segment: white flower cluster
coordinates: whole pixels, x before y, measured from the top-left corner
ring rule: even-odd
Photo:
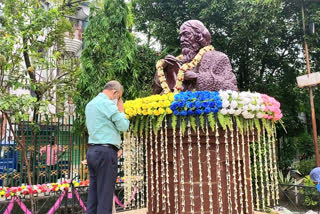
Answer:
[[[255,117],[259,118],[263,118],[265,114],[264,109],[265,111],[265,106],[260,94],[258,93],[244,92],[240,92],[228,90],[224,91],[219,91],[219,94],[221,98],[222,102],[222,108],[220,111],[221,114],[226,115],[228,114],[237,116],[241,114],[244,118],[249,119],[251,119]]]

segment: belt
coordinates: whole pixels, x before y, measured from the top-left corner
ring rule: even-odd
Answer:
[[[116,151],[117,152],[120,150],[115,146],[111,144],[89,144],[89,146],[102,146],[110,148]]]

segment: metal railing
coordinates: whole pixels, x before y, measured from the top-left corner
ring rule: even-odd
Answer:
[[[54,182],[65,179],[69,179],[77,175],[82,179],[87,179],[87,173],[81,161],[85,159],[87,137],[73,134],[72,127],[73,117],[70,116],[62,118],[55,118],[48,121],[42,121],[40,117],[39,122],[35,124],[27,121],[19,124],[13,124],[12,131],[6,121],[2,120],[0,132],[0,186],[18,186],[27,183],[26,169],[26,165],[22,155],[22,149],[13,136],[13,131],[25,143],[27,158],[31,167],[32,179],[32,184],[40,184]]]

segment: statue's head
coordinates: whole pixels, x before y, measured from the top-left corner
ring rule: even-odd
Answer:
[[[201,21],[197,20],[190,20],[185,22],[184,22],[180,28],[180,42],[182,50],[183,57],[182,61],[187,62],[191,61],[200,49],[210,44],[211,42],[211,36],[209,31],[208,30]]]

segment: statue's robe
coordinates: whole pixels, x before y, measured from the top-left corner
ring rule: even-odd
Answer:
[[[184,80],[183,85],[183,91],[189,91],[193,90],[202,91],[208,91],[231,90],[238,91],[237,82],[236,77],[232,71],[230,61],[227,55],[221,52],[217,51],[207,51],[203,56],[198,66],[191,70],[195,73],[187,74],[185,79],[190,79],[188,80]],[[173,73],[178,71],[174,71],[165,71],[165,75],[170,88],[173,89],[176,80],[171,78],[178,76]],[[153,94],[163,93],[157,74],[156,74],[154,79],[153,88]]]

